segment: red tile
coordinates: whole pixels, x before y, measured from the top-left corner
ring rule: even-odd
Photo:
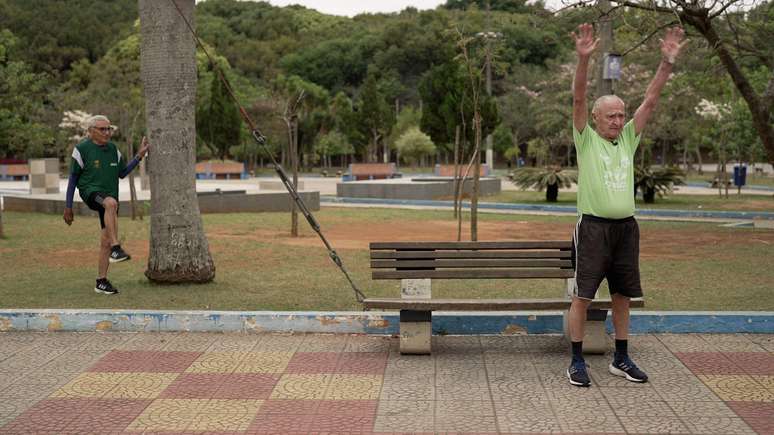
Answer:
[[[159,396],[159,398],[198,399],[203,399],[212,398],[217,390],[226,382],[227,378],[225,374],[205,373],[181,373]]]
[[[336,367],[340,354],[333,352],[296,352],[289,362],[284,373],[305,374],[333,373]]]
[[[375,415],[329,415],[319,414],[311,417],[312,419],[309,430],[314,431],[348,431],[353,432],[372,431],[375,419]]]
[[[322,401],[318,400],[294,400],[281,399],[277,400],[266,400],[261,406],[257,414],[277,414],[300,415],[310,415],[315,414]]]
[[[94,399],[44,399],[34,405],[2,428],[4,433],[65,433],[67,425],[76,418],[78,414],[90,406]]]
[[[387,364],[388,353],[354,353],[347,352],[342,353],[337,365],[335,373],[352,374],[383,374]]]
[[[315,416],[305,415],[276,414],[272,413],[266,414],[258,413],[250,425],[246,433],[308,433],[311,420]]]
[[[153,400],[108,399],[95,400],[86,408],[77,414],[73,420],[67,425],[66,430],[82,434],[87,433],[115,433],[123,430],[142,413]]]
[[[322,400],[317,409],[316,414],[321,415],[350,416],[372,416],[376,414],[378,403],[376,400]]]
[[[680,360],[687,367],[695,374],[718,375],[722,375],[745,374],[741,367],[736,364],[732,360],[728,359],[724,353],[718,352],[679,352],[675,354]]]
[[[181,372],[188,368],[201,354],[201,352],[172,352],[150,351],[111,351],[91,367],[89,371],[96,372]]]
[[[774,434],[774,403],[768,402],[753,402],[740,401],[736,402],[725,402],[728,406],[759,434]]]
[[[725,353],[725,356],[732,361],[746,373],[752,375],[774,375],[774,354],[765,352],[733,352],[731,353]]]
[[[212,397],[216,399],[268,399],[276,384],[280,380],[280,375],[274,374],[246,373],[233,373],[224,376],[224,381],[215,392]]]

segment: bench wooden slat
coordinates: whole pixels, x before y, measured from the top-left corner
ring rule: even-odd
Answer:
[[[565,249],[570,250],[572,245],[570,241],[491,241],[487,242],[374,242],[370,243],[370,250],[431,250],[436,249],[441,250],[445,249],[449,250],[472,249],[482,250],[493,249],[501,250],[506,249]]]
[[[387,298],[368,298],[363,301],[364,307],[368,309],[396,309],[422,311],[499,311],[569,309],[572,300],[566,299],[409,299]],[[592,302],[590,308],[595,309],[609,309],[613,306],[611,300],[599,299]],[[630,308],[644,308],[644,301],[640,299],[631,299]]]
[[[431,258],[438,259],[478,259],[507,258],[535,258],[554,259],[571,258],[571,252],[555,250],[553,251],[523,251],[370,251],[370,259],[406,259],[404,258],[417,259]]]
[[[372,271],[372,279],[419,279],[423,278],[440,279],[495,279],[518,278],[570,278],[574,276],[574,270],[570,269],[520,269],[516,270],[508,269],[466,269],[462,270],[408,270],[394,271],[376,270]]]
[[[508,267],[539,267],[562,268],[571,268],[573,263],[569,260],[551,259],[446,259],[442,260],[371,260],[371,268],[399,268],[403,269],[410,268],[472,268],[493,267],[497,268]]]

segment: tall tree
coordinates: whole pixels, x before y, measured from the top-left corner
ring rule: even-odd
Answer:
[[[203,228],[197,199],[194,172],[196,145],[195,134],[196,67],[195,58],[195,43],[182,17],[193,25],[194,0],[175,0],[169,1],[139,0],[141,27],[141,74],[146,102],[146,122],[152,146],[149,161],[151,180],[151,222],[149,260],[145,274],[150,280],[160,282],[209,282],[215,277],[215,268]],[[183,14],[178,13],[175,4]]]
[[[197,117],[197,128],[199,136],[211,147],[216,151],[221,159],[225,160],[231,147],[240,144],[241,121],[238,109],[229,96],[225,85],[217,73],[213,71],[210,92],[210,97],[206,104],[201,107]]]
[[[630,0],[610,0],[615,4],[659,13],[678,18],[681,23],[687,24],[697,31],[707,42],[725,69],[750,110],[753,124],[767,152],[769,162],[774,163],[774,83],[774,64],[770,39],[773,28],[772,22],[774,18],[774,2],[761,2],[752,11],[735,13],[728,12],[742,6],[741,0],[718,0],[709,7],[704,0],[668,0],[662,4],[648,1]],[[762,91],[756,90],[750,78],[750,72],[745,70],[740,58],[750,56],[760,59],[761,63],[767,70],[768,83]]]
[[[390,106],[386,101],[384,95],[380,90],[377,75],[374,71],[369,71],[358,97],[358,102],[357,107],[360,126],[368,133],[370,143],[369,144],[367,154],[367,161],[372,162],[378,161],[378,147],[380,143],[384,143],[384,138],[389,132],[394,122],[394,117]],[[389,153],[385,152],[385,158]]]

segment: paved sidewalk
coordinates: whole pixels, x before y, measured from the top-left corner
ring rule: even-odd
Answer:
[[[635,433],[774,434],[774,335],[734,334],[721,335],[693,334],[636,336],[632,340],[632,357],[652,376],[649,384],[634,384],[606,373],[609,356],[588,357],[593,386],[587,389],[569,386],[564,374],[568,362],[567,347],[558,335],[434,337],[433,356],[400,356],[395,338],[380,336],[187,333],[0,333],[0,434],[171,433],[371,433],[410,432],[543,433]]]

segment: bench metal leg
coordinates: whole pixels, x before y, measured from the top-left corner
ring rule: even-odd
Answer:
[[[431,354],[432,323],[432,312],[426,311],[400,310],[400,337],[399,348],[401,354]]]
[[[589,309],[587,312],[587,319],[585,323],[585,332],[583,342],[583,348],[584,354],[604,354],[611,346],[609,341],[610,339],[607,333],[605,323],[607,316],[607,310],[595,309]],[[565,338],[570,341],[568,317],[568,311],[564,312],[564,330]]]

